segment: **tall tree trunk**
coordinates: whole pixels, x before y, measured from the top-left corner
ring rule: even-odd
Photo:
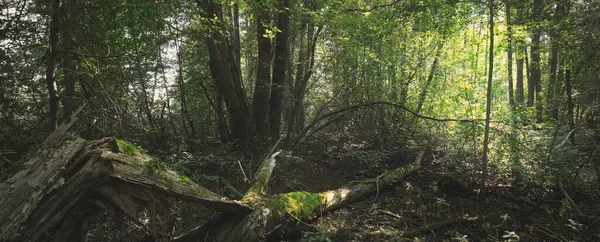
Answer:
[[[424,103],[430,86],[435,76],[435,73],[437,68],[439,64],[439,59],[441,55],[441,51],[444,45],[445,40],[441,40],[443,41],[438,45],[436,53],[427,79],[424,87],[420,94],[416,110],[417,114],[421,109]]]
[[[512,47],[513,47],[511,19],[511,15],[510,0],[506,0],[506,9],[505,7],[506,13],[507,35],[507,66],[508,92],[509,104],[512,110],[515,106],[513,84],[513,51]]]
[[[531,51],[531,84],[535,90],[535,95],[536,117],[536,121],[540,124],[542,121],[542,117],[543,107],[541,99],[541,82],[540,59],[540,43],[541,31],[540,27],[535,27],[533,31]],[[543,0],[534,0],[533,11],[534,16],[533,17],[536,21],[541,21],[542,16]]]
[[[550,50],[549,69],[550,73],[549,74],[549,80],[546,93],[547,94],[546,103],[546,107],[549,117],[555,120],[559,119],[558,118],[558,108],[557,103],[555,99],[556,90],[558,83],[557,66],[558,68],[558,47],[556,42],[558,38],[553,34],[551,34],[551,45]]]
[[[292,135],[297,131],[296,127],[298,111],[300,106],[302,103],[300,96],[299,91],[301,80],[304,75],[304,71],[305,63],[308,61],[304,59],[306,54],[304,54],[308,52],[308,44],[305,43],[306,38],[307,26],[307,21],[303,19],[300,29],[299,45],[298,59],[296,67],[296,73],[293,84],[292,91],[292,104],[290,107],[287,126],[287,136],[284,142],[286,146],[288,145]]]
[[[187,101],[187,94],[184,81],[183,70],[182,55],[181,45],[177,36],[176,42],[178,67],[177,72],[178,70],[178,84],[180,91],[180,98],[183,118],[182,123],[185,128],[185,122],[187,122],[190,128],[191,133],[189,134],[188,138],[194,138],[196,135],[196,131],[189,113]]]
[[[134,42],[135,62],[134,67],[137,72],[139,84],[141,85],[141,94],[139,94],[140,98],[139,108],[144,116],[145,115],[152,130],[157,130],[152,112],[150,108],[151,104],[149,100],[146,83],[146,76],[142,67],[142,61],[140,57],[138,41],[134,36],[133,40]],[[134,88],[134,92],[137,94],[136,88]]]
[[[550,74],[550,78],[547,90],[547,97],[546,103],[549,116],[557,121],[559,117],[559,103],[561,92],[560,92],[562,85],[560,75],[561,71],[558,70],[559,54],[559,47],[561,40],[561,36],[558,30],[562,20],[569,10],[570,0],[558,0],[553,19],[553,27],[550,28],[550,32],[551,44],[549,66]]]
[[[574,105],[573,101],[572,92],[573,87],[571,77],[571,72],[569,68],[567,68],[569,67],[565,68],[565,80],[566,84],[567,104],[568,122],[569,130],[573,130],[575,128],[574,117]],[[572,133],[574,134],[570,136],[571,143],[575,141],[575,133]]]
[[[226,109],[229,115],[232,134],[232,139],[247,148],[252,148],[253,135],[254,131],[251,122],[251,113],[245,98],[245,95],[242,86],[242,78],[236,67],[229,42],[224,34],[226,33],[223,21],[223,15],[222,6],[211,0],[197,0],[198,6],[204,10],[203,16],[206,20],[213,19],[215,16],[222,21],[215,22],[211,21],[206,21],[203,23],[211,28],[210,34],[206,36],[206,43],[209,53],[209,64],[212,78],[219,93],[222,95],[226,105]]]
[[[275,141],[280,137],[282,117],[283,95],[286,83],[286,77],[288,70],[288,63],[290,58],[289,45],[289,26],[290,18],[289,16],[290,0],[281,0],[278,19],[277,27],[279,30],[276,37],[275,57],[273,67],[273,74],[271,95],[270,104],[270,130],[271,138]]]
[[[533,74],[532,65],[529,60],[529,55],[526,48],[524,48],[525,60],[526,67],[527,73],[527,82],[528,88],[527,93],[527,107],[533,107],[535,99],[535,82],[533,79]]]
[[[524,68],[523,70],[524,64],[524,59],[522,55],[517,56],[516,65],[517,69],[516,88],[516,103],[520,105],[524,105]]]
[[[511,165],[515,166],[519,166],[518,143],[518,132],[517,113],[515,109],[515,103],[513,85],[513,39],[512,30],[511,7],[511,0],[506,0],[506,17],[508,37],[507,38],[508,43],[507,54],[507,68],[508,90],[509,104],[511,108],[511,122],[510,151],[510,159]],[[521,176],[517,169],[513,169],[514,177],[520,178]],[[521,89],[522,87],[522,76],[521,78]],[[521,73],[522,75],[522,68]]]
[[[166,76],[166,72],[163,59],[162,56],[162,52],[160,49],[158,52],[158,56],[160,63],[161,70],[161,74],[163,81],[164,91],[166,96],[165,99],[165,103],[167,115],[167,118],[170,124],[173,131],[174,136],[179,136],[178,133],[177,129],[173,121],[173,117],[171,109],[170,100],[171,99],[170,95],[169,84]]]
[[[62,44],[64,52],[63,63],[63,73],[64,79],[63,83],[64,87],[63,92],[60,99],[63,106],[64,112],[63,118],[69,118],[75,107],[75,102],[74,98],[75,92],[75,85],[77,74],[77,54],[74,47],[74,32],[78,19],[77,0],[68,0],[63,4],[66,8],[65,21],[61,33]]]
[[[482,184],[486,185],[485,184],[487,177],[488,167],[489,133],[490,116],[491,112],[492,88],[493,67],[494,34],[494,0],[489,0],[489,25],[490,33],[489,56],[489,64],[487,85],[486,106],[485,128],[484,135],[483,147],[482,162]]]
[[[270,24],[271,20],[266,1],[257,1],[259,9],[257,15],[257,27],[258,49],[257,69],[252,107],[253,111],[253,116],[257,135],[263,140],[259,142],[264,143],[269,134],[268,118],[269,112],[269,103],[271,87],[271,76],[272,46],[271,39],[268,35],[267,28]]]
[[[304,100],[308,81],[312,75],[313,72],[316,43],[322,27],[318,27],[316,32],[310,20],[306,18],[302,20],[299,49],[299,56],[293,90],[293,102],[288,120],[287,135],[284,143],[287,147],[290,143],[292,136],[295,132],[303,129],[305,124],[305,111]],[[304,6],[313,11],[315,7],[312,0],[304,0]]]
[[[241,73],[241,54],[240,35],[239,12],[239,0],[235,0],[235,2],[232,7],[232,21],[233,25],[232,36],[232,46],[235,65],[238,71],[238,73]]]
[[[58,52],[57,47],[58,40],[61,11],[62,5],[61,0],[54,0],[52,1],[49,40],[49,49],[47,58],[46,75],[46,86],[48,91],[49,99],[48,129],[51,133],[56,127],[57,121],[58,105],[58,101],[56,84],[55,73],[56,61],[56,57]]]

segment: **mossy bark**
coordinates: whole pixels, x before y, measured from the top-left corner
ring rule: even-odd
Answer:
[[[0,241],[37,241],[41,240],[64,241],[81,241],[90,218],[102,209],[126,215],[137,220],[136,201],[154,203],[155,194],[160,193],[198,203],[225,212],[244,214],[250,213],[251,208],[241,203],[224,198],[199,185],[184,179],[175,172],[166,168],[153,158],[138,148],[131,152],[134,148],[129,143],[124,153],[115,152],[115,144],[119,145],[118,150],[123,150],[122,143],[112,138],[106,138],[94,141],[87,141],[69,133],[63,133],[68,129],[59,127],[38,149],[25,156],[22,170],[0,184]],[[86,211],[85,216],[74,215],[74,211]],[[92,215],[88,211],[96,211]]]

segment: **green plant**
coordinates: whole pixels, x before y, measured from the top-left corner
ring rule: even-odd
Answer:
[[[312,232],[308,231],[309,232],[303,232],[303,234],[301,240],[303,242],[320,242],[324,241],[326,242],[330,242],[332,241],[329,237],[327,230],[327,229],[323,224],[319,224],[319,225],[316,231]]]

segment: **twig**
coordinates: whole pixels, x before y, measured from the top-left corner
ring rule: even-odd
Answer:
[[[397,219],[402,219],[402,216],[387,210],[378,210],[384,214],[391,216]]]
[[[240,160],[237,161],[237,162],[244,177],[244,181],[248,183],[250,182],[250,181],[246,175],[244,170],[240,162]]]
[[[578,208],[576,205],[576,204],[573,199],[572,199],[564,188],[563,182],[561,181],[559,181],[558,184],[561,191],[567,200],[573,208],[579,215],[583,215],[583,214]]]
[[[568,240],[546,228],[538,225],[533,225],[531,227],[536,229],[543,234],[549,238],[559,241],[568,241]]]
[[[400,232],[400,237],[416,237],[421,236],[434,231],[435,230],[450,226],[468,222],[472,223],[487,220],[491,218],[505,213],[504,211],[497,211],[484,216],[468,217],[462,217],[454,218],[435,223],[428,224],[420,228],[415,229],[402,232]]]

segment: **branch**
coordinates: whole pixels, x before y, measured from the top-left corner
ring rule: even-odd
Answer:
[[[255,176],[255,180],[253,184],[249,189],[241,200],[242,201],[248,201],[253,200],[259,197],[265,193],[266,189],[274,167],[276,163],[275,157],[282,151],[277,151],[263,161],[263,163],[261,167],[258,171]]]
[[[302,139],[314,134],[317,132],[313,132],[309,135],[307,135],[310,130],[314,127],[321,121],[329,117],[352,110],[364,108],[377,105],[385,105],[394,107],[405,111],[419,118],[433,121],[444,122],[450,122],[471,123],[485,121],[485,119],[465,119],[443,118],[437,118],[424,115],[417,112],[413,110],[402,104],[388,102],[386,101],[373,101],[373,102],[357,104],[339,109],[323,115],[319,117],[315,117],[311,123],[304,128],[294,144],[296,145],[300,143]],[[499,123],[509,125],[504,122],[500,121],[493,121],[492,119],[491,123]],[[329,125],[333,122],[328,122],[325,126]],[[319,126],[318,131],[324,127]],[[340,117],[337,117],[336,120],[340,120]]]

